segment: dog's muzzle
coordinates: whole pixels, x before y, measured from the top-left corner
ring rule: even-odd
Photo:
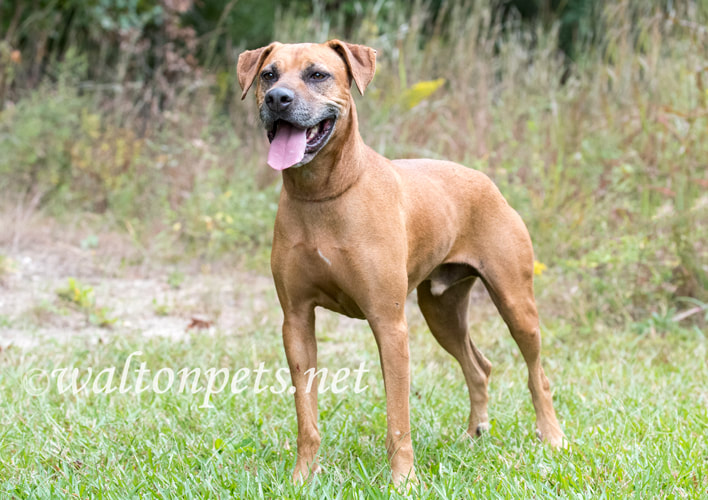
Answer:
[[[316,154],[326,145],[334,129],[338,114],[337,108],[326,107],[323,112],[314,115],[298,100],[295,92],[285,87],[276,87],[266,93],[261,110],[261,118],[267,130],[268,138],[271,144],[268,155],[268,165],[277,170],[283,170],[291,167],[304,165],[313,159]]]

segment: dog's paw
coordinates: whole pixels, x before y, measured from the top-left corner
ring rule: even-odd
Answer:
[[[307,481],[311,479],[314,475],[323,473],[323,468],[316,462],[310,466],[306,466],[296,465],[295,469],[292,475],[292,480],[294,484],[299,485],[303,484]]]
[[[479,422],[476,426],[468,428],[461,437],[462,440],[470,441],[470,446],[474,445],[474,443],[477,439],[482,437],[488,435],[491,428],[490,422]]]
[[[419,483],[414,468],[411,468],[409,472],[405,474],[401,473],[392,472],[392,482],[394,487],[398,492],[402,494],[406,494],[410,493],[413,486],[417,486]]]
[[[538,439],[555,449],[569,449],[569,443],[567,439],[563,433],[560,429],[555,429],[551,431],[543,433],[538,427],[536,430],[536,435]]]
[[[482,422],[477,425],[475,432],[475,437],[480,437],[484,435],[489,433],[491,426],[489,422]]]

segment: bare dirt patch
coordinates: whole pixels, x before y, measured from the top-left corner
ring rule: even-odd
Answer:
[[[154,263],[127,264],[132,258],[131,252],[116,252],[102,236],[101,246],[109,247],[110,251],[88,249],[59,240],[48,246],[47,241],[35,241],[18,249],[10,245],[0,245],[3,264],[0,276],[0,346],[30,347],[48,339],[60,340],[77,335],[96,340],[126,332],[138,332],[144,336],[166,336],[177,339],[196,332],[220,330],[237,334],[257,328],[279,312],[271,277],[238,269],[223,263],[204,265],[198,262],[181,263],[177,265]],[[92,316],[90,308],[83,307],[58,293],[69,288],[70,279],[89,295],[94,308],[104,315],[98,320]],[[100,319],[107,321],[110,325],[100,326]]]
[[[279,330],[283,318],[270,274],[247,271],[225,258],[219,260],[181,259],[173,263],[157,256],[161,251],[139,247],[127,234],[96,225],[94,221],[78,218],[75,223],[59,222],[33,214],[24,217],[23,224],[12,223],[13,212],[5,211],[0,217],[0,225],[11,229],[0,236],[0,349],[10,346],[30,348],[46,341],[61,341],[79,336],[90,342],[99,342],[127,333],[146,337],[163,336],[178,340],[197,334],[210,334],[218,331],[236,335],[256,334],[264,329]],[[323,349],[346,353],[358,336],[371,333],[365,323],[318,309],[317,333],[319,340],[337,340],[323,343]],[[495,315],[492,304],[479,283],[473,290],[472,327]],[[71,301],[71,293],[67,293],[71,279],[77,288],[89,294],[93,309],[102,312],[98,319],[88,310]],[[407,303],[409,325],[413,331],[426,328],[413,292]]]

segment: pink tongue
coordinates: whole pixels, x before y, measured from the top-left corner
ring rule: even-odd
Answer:
[[[277,127],[276,134],[271,143],[268,155],[267,163],[273,168],[277,170],[283,170],[300,162],[304,157],[306,146],[306,130],[297,128],[285,122],[280,121]]]

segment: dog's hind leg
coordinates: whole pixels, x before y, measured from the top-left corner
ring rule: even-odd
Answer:
[[[487,408],[488,400],[487,388],[491,371],[491,364],[476,347],[469,336],[467,315],[470,298],[470,290],[474,282],[474,277],[470,275],[468,279],[457,282],[438,295],[431,292],[431,280],[424,281],[417,287],[418,302],[421,310],[431,331],[440,345],[458,361],[462,369],[469,392],[470,404],[470,412],[467,433],[471,436],[479,435],[489,428]]]
[[[564,436],[558,423],[553,406],[550,386],[541,364],[541,339],[538,315],[533,292],[533,255],[529,244],[506,247],[506,252],[495,252],[495,258],[485,260],[485,267],[481,274],[487,290],[508,327],[523,356],[528,368],[528,384],[537,418],[537,432],[540,438],[555,447],[564,445]]]

